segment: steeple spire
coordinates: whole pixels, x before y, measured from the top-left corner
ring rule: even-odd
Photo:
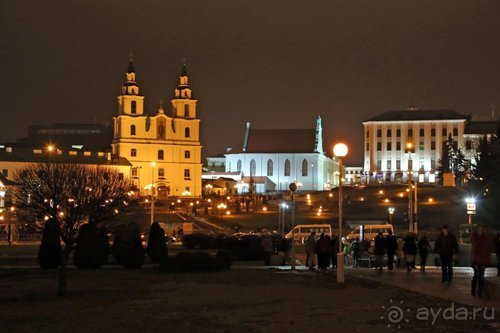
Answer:
[[[127,75],[128,74],[136,72],[134,71],[133,62],[133,56],[132,52],[129,56],[129,63],[127,71]]]
[[[136,76],[134,68],[133,60],[133,56],[131,53],[129,56],[129,62],[128,67],[126,73],[126,80],[123,86],[122,87],[122,94],[125,95],[138,95],[139,93],[139,87],[136,81]]]
[[[322,123],[321,118],[322,117],[318,116],[316,124],[316,128],[315,143],[314,152],[321,153],[323,153],[322,132]]]

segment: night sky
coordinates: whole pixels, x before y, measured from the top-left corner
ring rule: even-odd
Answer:
[[[413,103],[420,108],[453,108],[462,113],[487,116],[493,104],[500,114],[500,1],[458,0],[441,1],[431,0],[358,1],[238,0],[113,0],[46,1],[0,0],[0,94],[1,110],[0,141],[14,140],[23,136],[29,124],[89,122],[110,123],[117,110],[116,99],[123,81],[129,54],[133,52],[138,80],[145,96],[147,113],[156,111],[159,100],[170,101],[182,64],[182,58],[186,57],[192,86],[199,101],[199,115],[202,119],[202,140],[205,156],[220,153],[241,143],[246,120],[260,128],[302,128],[314,126],[318,114],[324,119],[324,147],[330,152],[334,141],[342,140],[351,145],[350,164],[362,164],[362,121],[387,110],[402,109]]]

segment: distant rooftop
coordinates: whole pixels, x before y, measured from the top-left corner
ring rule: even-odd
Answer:
[[[315,139],[316,129],[249,129],[248,141],[245,153],[313,153],[315,148]],[[244,152],[242,146],[229,152],[228,154]]]
[[[440,110],[419,110],[415,108],[412,108],[407,110],[389,111],[383,113],[367,120],[364,122],[389,121],[414,121],[437,120],[468,120],[469,116],[463,115],[453,110],[448,109]]]
[[[468,123],[465,130],[465,134],[487,135],[488,134],[497,134],[499,130],[500,126],[498,125],[500,125],[499,121],[489,120],[491,121],[473,121]]]

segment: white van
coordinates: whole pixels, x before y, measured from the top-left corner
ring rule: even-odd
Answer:
[[[309,237],[312,232],[315,232],[318,238],[322,232],[331,237],[332,235],[331,224],[311,224],[309,225],[298,225],[294,227],[295,228],[285,235],[286,239],[292,238],[292,231],[293,233],[295,241],[304,243],[307,238]]]
[[[394,234],[393,225],[389,224],[365,224],[361,225],[354,227],[356,228],[350,232],[347,236],[347,241],[351,241],[357,238],[366,240],[370,241],[374,239],[380,231],[385,236],[387,236],[391,230]]]

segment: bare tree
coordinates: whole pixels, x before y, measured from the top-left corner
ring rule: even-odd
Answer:
[[[26,222],[33,223],[37,221],[50,220],[56,221],[59,226],[60,237],[65,244],[60,267],[58,290],[59,295],[66,295],[66,268],[69,256],[74,248],[78,232],[84,223],[98,223],[115,219],[119,213],[126,209],[130,201],[132,185],[114,169],[105,167],[87,166],[75,164],[47,163],[29,164],[15,175],[15,179],[19,185],[16,189],[14,194],[18,208],[18,216]]]

